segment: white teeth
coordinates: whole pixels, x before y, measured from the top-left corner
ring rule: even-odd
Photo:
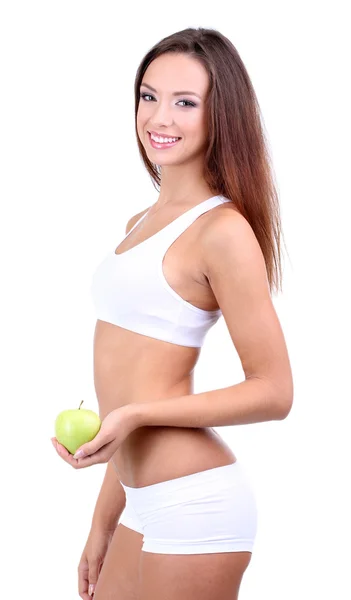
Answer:
[[[177,141],[180,138],[173,137],[175,138],[165,138],[151,134],[150,134],[152,139],[158,143],[168,143]]]

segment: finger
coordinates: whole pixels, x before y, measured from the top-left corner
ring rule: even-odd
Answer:
[[[57,443],[57,450],[59,454],[63,457],[67,458],[73,455],[67,450],[67,448],[58,442]]]
[[[112,441],[93,454],[89,456],[81,458],[79,458],[74,462],[77,463],[74,467],[78,469],[91,466],[94,464],[99,464],[107,462],[115,452],[115,449]]]
[[[107,446],[110,442],[114,441],[115,437],[111,431],[110,433],[97,434],[93,440],[87,443],[82,445],[81,447],[77,449],[76,453],[74,454],[74,458],[81,458],[89,456],[93,454],[97,454],[97,452]]]
[[[57,438],[53,437],[51,440],[53,444],[54,447],[61,456],[65,456],[70,455],[69,451],[63,445],[58,442]]]
[[[95,593],[95,590],[99,576],[100,571],[102,564],[100,559],[96,559],[91,561],[89,567],[89,587],[88,592],[90,596],[94,593]]]
[[[67,448],[58,442],[56,438],[51,438],[53,444],[56,449],[57,452],[62,459],[69,464],[75,468],[77,467],[77,460],[73,458],[73,456],[67,449]]]
[[[89,579],[89,568],[87,562],[82,565],[80,564],[78,568],[78,592],[80,597],[84,600],[91,600],[91,599],[88,593]]]

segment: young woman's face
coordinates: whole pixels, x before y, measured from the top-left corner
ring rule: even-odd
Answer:
[[[205,115],[205,101],[208,90],[209,82],[207,72],[199,61],[185,54],[169,54],[160,55],[149,65],[144,74],[140,88],[140,97],[137,115],[137,132],[150,161],[158,165],[175,165],[193,160],[203,153],[207,142],[207,129]],[[160,135],[164,138],[180,137],[179,141],[164,143],[162,139],[154,142],[151,138],[151,133],[156,136]]]

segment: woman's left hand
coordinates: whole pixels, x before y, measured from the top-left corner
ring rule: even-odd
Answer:
[[[60,444],[55,437],[51,438],[52,442],[58,453],[63,459],[76,469],[84,468],[96,464],[108,462],[119,447],[128,436],[137,426],[134,418],[133,405],[125,405],[117,409],[111,411],[102,421],[101,426],[99,431],[92,441],[82,445],[76,452],[75,455],[70,454],[67,449]],[[81,456],[77,456],[80,451],[84,452]]]

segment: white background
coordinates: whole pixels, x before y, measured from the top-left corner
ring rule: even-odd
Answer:
[[[106,465],[76,471],[59,458],[51,445],[56,415],[65,408],[77,408],[83,398],[85,408],[98,409],[93,383],[92,346],[95,317],[90,294],[91,275],[106,253],[117,246],[129,218],[157,200],[157,193],[139,158],[134,131],[134,79],[139,62],[152,45],[165,36],[189,26],[216,27],[233,42],[246,65],[260,103],[276,172],[288,258],[284,247],[284,289],[274,302],[286,338],[294,376],[295,394],[293,408],[287,420],[218,429],[247,470],[256,492],[259,511],[259,529],[252,561],[241,583],[240,600],[346,599],[351,597],[350,570],[350,446],[349,439],[350,242],[350,93],[346,9],[346,2],[214,2],[168,3],[157,1],[140,4],[62,0],[58,2],[3,0],[0,11],[1,226],[1,310],[2,492],[1,496],[2,598],[78,599],[77,568]],[[195,372],[195,393],[220,388],[244,380],[241,366],[222,317],[207,337]]]

